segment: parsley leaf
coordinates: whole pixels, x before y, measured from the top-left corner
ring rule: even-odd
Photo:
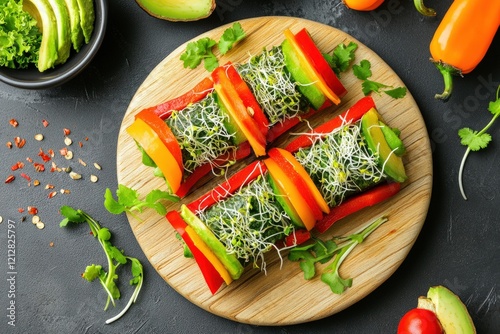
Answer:
[[[123,251],[119,249],[111,243],[112,234],[108,228],[104,228],[93,218],[85,212],[68,206],[62,206],[60,211],[64,218],[60,226],[65,227],[71,222],[79,223],[86,222],[90,227],[93,236],[97,239],[104,251],[108,265],[107,271],[100,265],[93,264],[87,267],[81,277],[90,282],[99,279],[100,282],[108,297],[104,310],[107,310],[110,302],[115,306],[115,301],[121,297],[120,291],[116,282],[119,277],[116,268],[129,262],[131,263],[131,272],[133,277],[129,284],[136,286],[130,300],[120,313],[114,317],[106,321],[107,324],[117,320],[125,313],[136,300],[143,284],[143,267],[139,260],[125,255]]]
[[[369,80],[366,80],[362,82],[362,91],[365,96],[369,95],[372,92],[379,93],[381,88],[382,89],[388,87],[387,85],[373,81]]]
[[[383,92],[395,99],[401,98],[405,96],[407,91],[406,87],[396,87],[396,88],[385,90]]]
[[[246,37],[246,35],[242,28],[241,24],[238,21],[229,28],[225,30],[218,44],[219,51],[223,55],[227,53],[236,43]]]
[[[496,96],[496,100],[489,102],[488,109],[493,116],[489,123],[480,131],[476,131],[469,128],[463,128],[458,131],[458,135],[461,140],[461,144],[467,147],[466,151],[463,157],[460,165],[458,178],[460,191],[464,199],[467,200],[463,186],[462,177],[465,164],[466,160],[468,156],[471,151],[478,151],[487,147],[487,146],[492,139],[491,135],[486,132],[493,124],[500,115],[500,84],[497,89]]]
[[[314,238],[314,243],[303,246],[297,246],[291,249],[288,258],[291,261],[299,262],[299,266],[304,273],[304,278],[308,280],[312,279],[316,274],[316,263],[324,264],[333,260],[328,266],[326,266],[321,274],[321,280],[328,285],[333,293],[337,294],[341,294],[348,288],[352,286],[352,278],[345,279],[340,276],[339,269],[343,261],[354,248],[365,240],[370,234],[388,219],[384,217],[381,217],[370,224],[359,232],[351,235],[345,238],[335,238],[330,240],[324,241],[318,238]],[[334,241],[339,240],[345,241],[340,246]]]
[[[358,66],[357,64],[353,65],[353,72],[356,77],[361,80],[366,80],[372,76],[371,68],[371,64],[368,60],[364,59],[362,60]]]
[[[336,46],[332,53],[332,55],[326,54],[324,56],[327,61],[337,75],[347,70],[351,63],[355,58],[355,52],[359,46],[357,44],[351,41],[347,46],[344,44],[340,44]]]

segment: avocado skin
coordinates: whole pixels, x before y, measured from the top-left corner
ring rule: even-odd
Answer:
[[[436,315],[444,329],[445,333],[466,334],[475,334],[476,330],[474,324],[466,307],[458,296],[444,286],[435,286],[430,288],[427,294],[427,298],[431,300],[434,305]]]
[[[25,0],[23,3],[23,9],[37,20],[39,29],[42,31],[42,40],[39,53],[39,57],[37,65],[38,70],[41,72],[54,67],[58,57],[58,41],[56,17],[50,3],[46,0]]]
[[[287,69],[293,79],[293,80],[297,82],[297,88],[302,95],[307,99],[313,108],[317,110],[321,108],[327,100],[326,97],[307,75],[302,68],[298,57],[290,42],[286,39],[282,42],[281,46],[285,60],[286,69]]]
[[[379,118],[378,114],[374,108],[372,108],[361,118],[361,129],[366,142],[370,151],[374,154],[378,152],[379,166],[383,167],[384,173],[396,182],[402,182],[406,181],[407,177],[401,157],[397,156],[390,147],[386,140],[379,124]]]
[[[145,11],[150,15],[159,19],[162,19],[170,21],[195,21],[210,16],[214,10],[216,6],[215,0],[136,0],[136,3]]]
[[[209,228],[185,205],[181,205],[181,216],[188,225],[191,226],[196,233],[210,249],[221,262],[228,271],[232,279],[236,280],[242,275],[244,268],[234,254],[228,254],[226,249]]]

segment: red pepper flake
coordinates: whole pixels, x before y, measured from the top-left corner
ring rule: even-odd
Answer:
[[[18,212],[21,213],[23,213],[25,211],[24,208],[18,208]]]
[[[31,180],[31,179],[27,174],[23,173],[19,174],[25,179],[30,182]]]
[[[52,191],[54,192],[50,192],[48,195],[49,200],[51,198],[52,198],[57,195],[57,191]]]
[[[68,149],[65,147],[59,150],[59,151],[61,155],[62,156],[66,156],[68,152]]]
[[[63,130],[64,135],[67,136],[72,133],[71,132],[69,129],[65,128]]]
[[[46,127],[50,124],[49,123],[47,120],[43,119],[42,122],[43,126]]]
[[[51,157],[45,153],[44,153],[42,149],[40,148],[38,155],[39,156],[41,157],[44,162],[47,162],[51,160]]]
[[[29,157],[26,158],[26,159],[29,163],[33,163],[33,160]]]
[[[39,163],[34,163],[33,165],[35,169],[35,171],[40,172],[46,171],[45,170],[45,166],[43,164]]]
[[[17,127],[19,124],[17,120],[16,119],[12,119],[9,121],[10,125],[12,125],[13,127]]]
[[[26,145],[26,141],[25,139],[18,136],[14,138],[14,142],[16,146],[16,147],[20,148],[24,147],[25,143]]]
[[[85,137],[85,141],[88,141],[90,139],[87,137]]]
[[[38,209],[36,207],[32,206],[28,206],[27,209],[28,213],[32,215],[36,215],[38,213]]]
[[[24,163],[20,161],[17,162],[17,163],[11,166],[11,170],[14,171],[20,169],[22,169],[24,167]]]
[[[13,146],[12,142],[8,141],[6,144],[7,148],[11,149]]]
[[[47,152],[50,156],[51,157],[53,158],[55,155],[54,150],[52,149],[48,149]]]
[[[45,187],[45,189],[53,189],[54,187],[55,186],[51,184],[47,184]]]
[[[83,147],[83,143],[80,141],[79,140],[78,144],[81,149]]]
[[[10,183],[15,180],[15,176],[14,175],[10,175],[6,178],[5,183]]]

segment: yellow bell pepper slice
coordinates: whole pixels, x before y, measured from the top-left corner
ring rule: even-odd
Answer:
[[[314,226],[316,222],[314,215],[311,210],[307,204],[304,200],[297,188],[290,179],[283,171],[275,161],[270,158],[266,158],[264,162],[271,176],[276,183],[284,192],[293,206],[304,225],[307,230],[311,230]]]
[[[290,43],[294,50],[295,50],[303,69],[316,85],[330,101],[337,105],[342,101],[340,99],[327,84],[321,75],[317,71],[309,61],[307,57],[302,50],[299,45],[293,33],[288,29],[283,32],[286,38]]]
[[[142,119],[138,118],[126,130],[133,139],[137,141],[149,156],[156,164],[162,172],[172,193],[176,193],[181,184],[183,175],[182,171],[173,155],[164,144],[153,129],[146,123]]]
[[[198,248],[221,276],[228,286],[233,280],[227,270],[221,262],[210,249],[206,244],[198,235],[191,226],[185,226],[185,231],[191,239],[196,247]]]

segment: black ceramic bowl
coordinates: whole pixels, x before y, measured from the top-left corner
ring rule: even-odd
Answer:
[[[16,87],[28,89],[43,89],[55,87],[64,83],[78,75],[91,61],[97,52],[104,38],[106,29],[108,9],[107,0],[94,0],[95,14],[95,19],[94,30],[90,42],[82,47],[78,54],[73,50],[67,61],[63,64],[58,65],[54,68],[40,73],[34,66],[27,69],[12,69],[4,67],[0,67],[0,81]]]

